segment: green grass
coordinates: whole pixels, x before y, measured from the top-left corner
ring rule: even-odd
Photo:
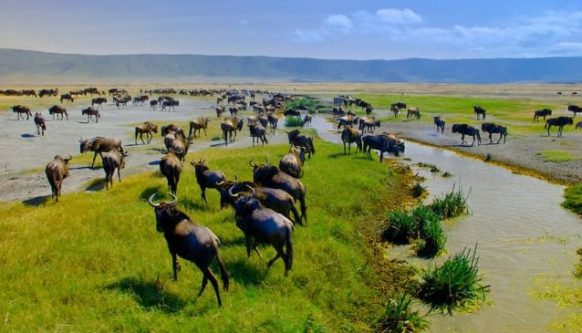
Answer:
[[[428,207],[441,219],[451,219],[467,213],[468,213],[467,195],[466,197],[460,189],[456,191],[453,187],[453,189],[442,197],[436,198],[433,201]]]
[[[581,279],[582,279],[582,248],[580,248],[577,250],[577,254],[580,256],[578,264],[576,266],[576,270],[574,274],[576,278]]]
[[[571,153],[566,151],[556,150],[546,150],[539,152],[537,155],[541,157],[545,162],[551,162],[558,163],[567,162],[580,159],[580,158]]]
[[[569,209],[582,217],[582,182],[580,182],[567,188],[566,189],[564,194],[565,200],[562,204],[563,207]]]
[[[115,180],[110,191],[85,192],[65,194],[58,204],[47,202],[32,206],[22,203],[0,204],[0,324],[6,332],[46,331],[269,332],[292,332],[309,331],[352,332],[371,331],[383,313],[386,298],[395,296],[410,277],[396,269],[379,268],[381,255],[375,256],[370,241],[387,210],[398,206],[402,196],[396,189],[403,188],[403,179],[385,165],[341,154],[341,147],[317,140],[318,153],[306,163],[303,181],[307,188],[309,226],[294,228],[295,255],[293,269],[286,278],[282,262],[278,262],[267,272],[266,263],[253,254],[250,259],[246,258],[242,233],[235,227],[232,209],[220,210],[218,192],[207,190],[209,206],[203,205],[191,166],[186,162],[178,188],[179,206],[196,222],[209,227],[222,239],[221,254],[231,277],[231,290],[222,294],[224,307],[219,309],[210,285],[200,298],[195,298],[202,278],[200,272],[183,259],[178,283],[172,280],[170,256],[163,236],[156,231],[154,213],[145,200],[153,192],[167,192],[166,181],[152,172],[126,177],[120,183]],[[211,149],[188,156],[189,161],[205,157],[210,168],[223,170],[229,178],[252,179],[248,159],[277,161],[287,150],[287,145],[274,145],[258,149]],[[264,257],[274,256],[273,249],[266,247],[261,250]],[[367,172],[349,172],[345,170],[363,170]],[[350,184],[350,191],[345,191],[346,184]]]
[[[378,331],[384,333],[399,333],[418,332],[428,327],[428,321],[416,311],[412,311],[412,297],[407,294],[401,294],[394,299],[390,299],[386,307],[384,315],[380,321]]]
[[[297,98],[287,101],[285,104],[285,108],[283,109],[296,109],[300,107],[304,107],[308,110],[306,111],[311,114],[315,112],[319,104],[316,99],[308,97],[299,97],[301,98]]]
[[[287,116],[285,119],[285,127],[299,127],[301,126],[303,122],[301,118],[296,116]]]

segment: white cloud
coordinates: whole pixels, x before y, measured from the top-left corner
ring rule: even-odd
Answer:
[[[390,24],[394,24],[398,25],[403,24],[417,24],[422,23],[423,20],[421,16],[409,9],[382,8],[376,11],[376,17],[383,22]]]
[[[344,15],[329,15],[323,22],[323,28],[327,31],[335,32],[335,31],[346,34],[350,32],[353,28],[353,24],[351,19]]]
[[[294,32],[292,39],[294,42],[307,43],[312,43],[323,42],[324,40],[323,34],[319,31],[309,30],[299,30],[299,29]]]

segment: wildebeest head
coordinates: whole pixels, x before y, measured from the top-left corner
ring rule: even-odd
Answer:
[[[192,161],[191,164],[195,169],[196,173],[201,173],[210,169],[209,168],[205,163],[205,160],[200,159],[198,162]]]
[[[289,144],[291,144],[295,141],[296,137],[300,134],[300,131],[296,129],[289,132],[287,132],[289,141]]]
[[[80,144],[80,153],[83,153],[88,151],[90,147],[90,143],[89,140],[80,138],[82,139],[79,140]]]
[[[269,180],[279,172],[279,168],[275,166],[268,164],[254,164],[250,159],[249,164],[253,169],[253,181],[258,184],[262,184],[264,182]]]
[[[259,200],[252,196],[241,196],[235,201],[234,206],[237,218],[244,217],[248,216],[252,214],[254,210],[263,208],[263,207]]]
[[[148,201],[149,205],[153,207],[156,217],[156,227],[157,231],[162,232],[170,232],[174,230],[175,225],[184,219],[188,219],[188,217],[177,209],[176,210],[177,198],[174,194],[170,193],[173,198],[173,200],[169,202],[164,202],[154,203],[153,200],[156,194],[156,192],[149,197]]]

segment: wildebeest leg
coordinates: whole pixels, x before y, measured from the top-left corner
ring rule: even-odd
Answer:
[[[221,306],[222,306],[221,298],[220,296],[218,283],[215,277],[211,271],[210,270],[208,266],[203,271],[205,277],[210,280],[211,283],[214,289],[217,299],[218,305]]]
[[[464,139],[465,134],[463,132],[462,136],[461,140],[462,138],[462,144],[465,144],[466,142]]]
[[[208,207],[207,197],[206,199],[205,191],[205,187],[201,187],[201,196],[204,201]]]
[[[492,144],[492,136],[493,132],[489,132],[490,144]]]
[[[503,135],[501,132],[498,140],[497,143],[498,144],[499,144],[503,136]]]
[[[303,223],[301,217],[300,217],[298,212],[295,206],[293,204],[290,209],[294,217],[295,222],[300,224],[303,225]]]
[[[473,146],[475,141],[475,135],[473,135],[473,140],[471,146]]]
[[[547,125],[547,129],[548,137],[550,136],[550,131],[551,125]]]
[[[176,252],[171,252],[172,260],[172,265],[174,280],[176,281],[178,280],[178,276],[177,274],[181,269],[180,265],[177,259]]]
[[[99,154],[101,158],[102,158],[102,157],[101,153],[95,152],[94,155],[92,162],[92,166],[90,167],[94,168],[94,165],[97,154]]]
[[[200,297],[205,289],[208,281],[208,278],[206,274],[203,274],[203,278],[202,282],[201,287],[197,296],[198,297]]]
[[[121,182],[120,169],[122,168],[120,167],[117,168],[118,178],[119,182]]]
[[[280,245],[275,248],[277,252],[276,256],[267,263],[267,267],[270,268],[275,261],[283,256],[284,256],[283,250],[281,245]]]

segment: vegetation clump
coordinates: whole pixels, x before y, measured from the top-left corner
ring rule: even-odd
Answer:
[[[302,109],[307,110],[308,114],[313,114],[319,106],[319,103],[314,98],[306,97],[302,97],[294,99],[293,99],[287,102],[286,104],[286,108],[294,109],[294,110],[298,109]]]
[[[387,304],[384,315],[379,322],[379,327],[378,331],[383,333],[402,332],[408,333],[409,332],[418,332],[428,327],[428,321],[416,311],[411,310],[412,298],[410,295],[404,293],[399,295],[394,299],[390,299]]]
[[[463,192],[460,189],[456,191],[453,187],[453,190],[445,195],[446,196],[440,198],[436,198],[429,206],[432,211],[442,219],[451,219],[468,212],[467,196],[464,196]]]
[[[294,116],[287,116],[285,119],[285,126],[288,127],[300,127],[302,124],[302,120],[300,117]]]
[[[582,216],[582,182],[580,182],[567,188],[566,188],[564,196],[566,200],[562,204],[563,207],[568,209],[572,211],[581,216]]]
[[[420,198],[427,194],[426,188],[419,183],[416,183],[411,189],[411,195],[415,198]]]
[[[575,276],[577,278],[582,279],[582,248],[580,248],[577,250],[577,254],[580,256],[579,261],[579,262],[576,267]]]

